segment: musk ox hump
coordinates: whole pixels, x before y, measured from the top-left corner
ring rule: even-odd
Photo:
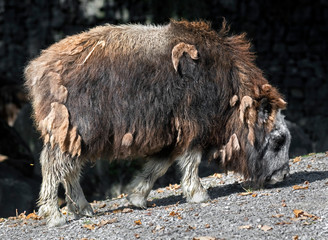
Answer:
[[[183,54],[184,53],[185,53],[189,54],[192,59],[197,60],[198,58],[198,52],[195,46],[193,45],[187,44],[183,42],[181,42],[174,46],[172,50],[172,61],[175,71],[178,71],[178,67],[179,61]]]
[[[102,41],[99,41],[96,43],[88,54],[80,65],[83,65],[88,59],[94,51],[98,45],[99,46],[100,46],[102,50],[105,46],[106,42],[104,40],[100,40]]]
[[[81,154],[81,138],[77,132],[76,127],[70,127],[69,120],[69,114],[66,106],[57,102],[53,102],[55,103],[51,103],[51,110],[47,117],[40,122],[39,127],[41,131],[42,136],[44,140],[44,143],[50,142],[50,143],[53,148],[55,144],[58,144],[62,152],[69,152],[73,156]]]

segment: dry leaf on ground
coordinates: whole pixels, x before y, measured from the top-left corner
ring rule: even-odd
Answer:
[[[295,185],[294,184],[293,189],[296,190],[308,189],[308,186],[304,186]]]
[[[38,220],[42,219],[42,217],[37,215],[34,211],[33,213],[28,214],[26,217],[26,219],[29,219]]]
[[[295,218],[299,218],[300,220],[304,220],[308,218],[311,218],[313,220],[318,220],[319,218],[319,217],[312,214],[306,212],[302,210],[296,209],[294,209],[293,212],[295,216]]]
[[[224,176],[222,174],[218,173],[213,173],[215,174],[208,176],[210,177],[217,178],[221,178]]]
[[[165,229],[165,227],[158,225],[152,230],[152,233],[157,233],[155,232],[161,231]]]
[[[293,212],[296,218],[299,218],[301,215],[302,214],[305,212],[303,210],[295,209],[294,208]]]
[[[200,236],[198,237],[194,237],[193,240],[216,240],[216,238],[215,237],[207,236]]]
[[[102,208],[106,207],[106,203],[104,203],[102,204],[97,208]]]
[[[297,157],[293,159],[293,163],[296,163],[301,161],[301,157]]]
[[[287,225],[291,224],[291,222],[283,221],[282,222],[278,222],[274,225]]]
[[[178,219],[182,219],[182,218],[179,212],[171,211],[169,215],[170,216],[174,217],[175,215]]]
[[[83,227],[84,228],[91,230],[94,230],[95,228],[95,224],[84,224]]]
[[[102,220],[96,225],[99,227],[101,227],[105,225],[110,224],[117,222],[117,218],[113,218],[113,219],[106,220]]]
[[[141,220],[137,220],[133,222],[137,225],[141,225],[141,223],[142,225]]]
[[[258,226],[261,230],[266,231],[268,231],[273,229],[273,228],[267,225],[260,225]]]
[[[180,189],[181,186],[178,184],[172,184],[174,185],[170,184],[168,184],[170,185],[165,188],[168,190],[175,190]]]
[[[254,193],[252,192],[241,192],[243,193],[239,193],[238,195],[243,196],[251,195]]]
[[[252,229],[253,228],[252,225],[243,225],[245,226],[240,226],[237,228],[242,229]]]
[[[122,213],[126,213],[133,212],[133,209],[129,208],[124,208],[122,211]]]
[[[128,195],[123,193],[118,196],[116,197],[119,199],[123,198],[127,196]]]

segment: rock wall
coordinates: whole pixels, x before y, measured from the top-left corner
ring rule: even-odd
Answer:
[[[289,103],[288,109],[285,113],[288,119],[302,128],[304,132],[313,142],[311,151],[323,151],[328,149],[327,127],[328,113],[327,109],[328,95],[328,83],[327,79],[328,67],[327,55],[328,47],[325,37],[328,31],[328,2],[324,0],[272,1],[214,0],[210,1],[182,0],[177,2],[172,0],[165,1],[152,1],[84,0],[60,0],[54,1],[40,0],[36,1],[28,0],[0,0],[0,86],[8,84],[21,84],[23,68],[27,61],[35,56],[44,48],[68,35],[76,33],[98,24],[111,23],[139,22],[144,23],[160,23],[167,22],[169,18],[204,19],[212,21],[215,28],[219,28],[223,16],[231,25],[232,31],[236,33],[247,32],[254,45],[254,51],[258,54],[257,62],[271,82],[281,89]]]

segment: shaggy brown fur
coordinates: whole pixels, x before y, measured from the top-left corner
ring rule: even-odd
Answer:
[[[254,64],[254,57],[250,50],[250,44],[246,39],[244,34],[228,36],[228,29],[224,21],[221,32],[215,32],[207,22],[171,21],[167,26],[156,26],[126,25],[118,26],[108,25],[97,27],[77,35],[66,38],[44,50],[39,57],[30,62],[25,71],[26,83],[33,104],[35,121],[44,141],[46,151],[50,151],[49,142],[52,149],[58,149],[67,156],[78,157],[75,161],[105,157],[111,160],[118,159],[148,157],[166,157],[171,162],[178,156],[199,160],[199,154],[183,154],[194,149],[211,158],[221,158],[224,168],[242,173],[247,177],[254,177],[247,159],[247,146],[256,144],[256,127],[268,133],[272,130],[278,110],[287,107],[278,91],[267,82],[262,73]],[[268,117],[259,120],[258,113],[264,102],[268,105]]]
[[[228,29],[225,23],[219,33],[212,30],[209,24],[204,22],[171,21],[170,25],[162,27],[120,26],[105,25],[65,39],[51,46],[27,66],[25,73],[27,86],[34,106],[35,120],[45,143],[58,144],[63,152],[68,152],[73,156],[83,154],[92,159],[105,155],[112,159],[131,157],[142,157],[155,154],[178,143],[179,149],[175,149],[176,154],[182,152],[194,142],[205,147],[209,144],[219,147],[227,142],[236,129],[242,129],[237,135],[241,143],[254,140],[252,127],[256,122],[256,110],[261,99],[267,98],[272,107],[269,119],[264,124],[269,132],[272,128],[278,109],[284,109],[286,105],[278,91],[267,82],[262,73],[254,64],[254,55],[249,51],[250,44],[243,35],[227,36]],[[191,62],[184,56],[184,62],[179,65],[179,60],[186,51],[195,62]],[[173,71],[179,66],[190,73],[182,72],[183,79]],[[236,170],[247,173],[245,164],[238,162]],[[128,131],[131,135],[128,142],[123,138]],[[125,154],[125,148],[129,148],[130,155]],[[245,148],[241,146],[241,156]],[[245,130],[244,119],[247,125]]]

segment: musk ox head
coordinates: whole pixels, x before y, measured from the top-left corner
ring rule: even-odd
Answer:
[[[263,128],[256,126],[254,130],[255,138],[254,145],[247,141],[246,150],[246,157],[250,176],[254,180],[261,186],[266,183],[273,184],[280,182],[288,176],[289,172],[289,149],[291,138],[290,134],[285,122],[284,117],[279,111],[276,116],[275,122],[271,131],[267,132]],[[259,119],[264,118],[266,114],[264,109],[260,109],[258,116]]]
[[[228,138],[217,156],[220,156],[221,162],[225,169],[232,170],[243,174],[245,178],[254,181],[256,187],[261,187],[267,183],[274,184],[283,180],[289,174],[289,149],[291,136],[280,109],[266,97],[255,100],[248,96],[244,96],[240,102],[238,108],[230,118],[230,121],[226,127],[231,130]],[[286,104],[282,99],[278,99],[278,104],[284,105]],[[237,96],[235,100],[237,103]]]
[[[243,174],[245,178],[254,181],[256,187],[261,187],[267,183],[274,184],[283,180],[289,174],[289,149],[291,136],[280,109],[274,109],[267,98],[263,98],[257,101],[247,96],[240,101],[239,110],[235,111],[236,115],[230,118],[230,123],[227,124],[227,129],[232,129],[229,134],[225,144],[214,158],[220,155],[221,163],[225,169],[232,170]]]

